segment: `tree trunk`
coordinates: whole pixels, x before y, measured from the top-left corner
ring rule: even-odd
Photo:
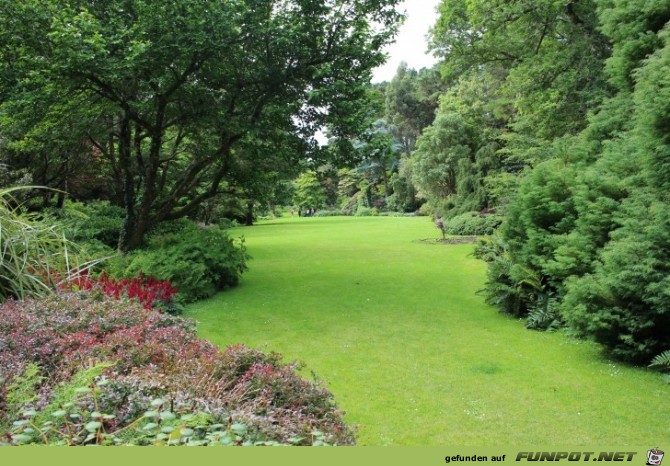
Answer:
[[[62,209],[63,208],[66,197],[66,194],[63,192],[58,192],[56,198],[56,206],[58,209]]]
[[[384,169],[383,172],[383,176],[384,190],[385,190],[384,194],[384,198],[385,202],[388,202],[388,199],[390,195],[389,182],[389,178],[386,169]]]
[[[248,226],[252,226],[253,224],[253,213],[254,201],[248,201],[247,205],[247,209],[245,221],[245,225]]]
[[[119,240],[119,248],[123,254],[139,247],[137,232],[138,220],[135,205],[136,200],[133,164],[131,159],[132,141],[130,122],[126,117],[120,122],[118,148],[119,164],[123,173],[123,192],[125,212],[125,216]]]

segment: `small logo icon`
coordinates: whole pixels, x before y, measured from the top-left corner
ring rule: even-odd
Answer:
[[[647,466],[660,466],[665,453],[657,448],[651,449],[653,450],[648,450],[647,455]]]

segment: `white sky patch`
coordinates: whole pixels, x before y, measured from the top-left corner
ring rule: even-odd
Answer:
[[[428,47],[427,35],[429,30],[435,23],[438,17],[436,9],[441,0],[405,0],[397,7],[399,11],[404,11],[407,17],[398,34],[395,42],[384,49],[389,58],[386,64],[374,70],[372,82],[376,83],[391,80],[401,62],[406,62],[410,68],[417,69],[433,66],[438,60],[427,51]]]

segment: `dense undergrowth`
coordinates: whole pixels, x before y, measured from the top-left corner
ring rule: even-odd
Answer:
[[[107,276],[118,279],[131,279],[141,274],[150,275],[159,280],[172,282],[178,289],[180,302],[190,302],[211,296],[218,291],[237,285],[242,274],[247,268],[248,257],[243,239],[230,239],[226,228],[218,225],[201,226],[187,219],[164,222],[156,226],[148,235],[143,247],[123,255],[118,254],[116,250],[124,214],[123,210],[106,202],[91,202],[87,204],[69,202],[61,209],[53,209],[49,212],[68,237],[73,240],[87,257],[106,258],[102,268]]]
[[[233,445],[286,444],[290,445],[353,444],[353,434],[344,424],[329,392],[317,384],[303,380],[296,375],[297,365],[280,363],[281,355],[267,354],[238,345],[222,350],[196,336],[192,321],[146,309],[138,303],[106,297],[101,291],[83,293],[62,293],[44,298],[5,302],[0,309],[0,372],[3,380],[0,386],[0,443],[14,444],[123,445],[184,444],[191,445],[214,444]]]

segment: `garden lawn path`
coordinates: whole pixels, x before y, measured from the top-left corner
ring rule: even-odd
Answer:
[[[606,360],[593,343],[574,340],[564,333],[544,333],[526,330],[522,322],[500,314],[476,293],[484,284],[486,265],[472,256],[473,245],[436,245],[419,241],[440,236],[429,218],[362,217],[284,218],[230,231],[234,237],[244,236],[252,259],[239,287],[190,306],[185,315],[198,320],[200,335],[222,346],[240,343],[302,361],[306,365],[305,376],[315,375],[332,391],[349,424],[357,427],[359,445],[487,446],[532,445],[578,445],[657,446],[670,439],[670,385],[662,383],[659,374]]]

